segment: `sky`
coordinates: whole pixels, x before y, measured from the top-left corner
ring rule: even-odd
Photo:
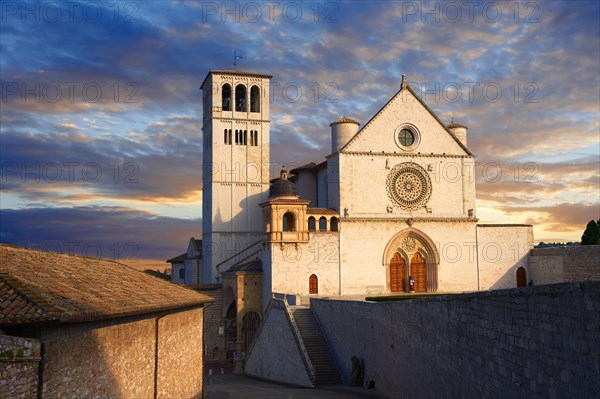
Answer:
[[[165,260],[185,251],[190,237],[201,238],[202,93],[198,88],[210,69],[232,69],[233,49],[239,51],[238,69],[271,75],[271,161],[282,166],[322,161],[330,151],[330,123],[344,114],[364,124],[399,90],[402,74],[442,121],[468,125],[468,148],[476,155],[477,215],[482,223],[533,223],[535,241],[579,241],[589,219],[600,220],[600,5],[597,1],[491,2],[309,1],[204,2],[186,1],[60,1],[28,2],[0,1],[0,167],[0,241],[42,249],[115,259],[137,267],[166,268]]]

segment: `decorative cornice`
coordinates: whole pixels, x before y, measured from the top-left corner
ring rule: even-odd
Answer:
[[[365,222],[402,223],[408,223],[412,224],[418,222],[452,222],[471,223],[475,223],[480,219],[472,218],[425,218],[417,217],[395,218],[358,217],[346,217],[340,219],[340,222],[346,223],[351,222],[359,222],[357,223]]]
[[[340,154],[347,155],[364,155],[371,156],[394,157],[406,157],[410,158],[419,157],[445,158],[460,158],[472,159],[476,158],[472,155],[462,155],[440,154],[435,154],[433,153],[429,154],[417,153],[413,153],[379,152],[355,152],[345,151]]]

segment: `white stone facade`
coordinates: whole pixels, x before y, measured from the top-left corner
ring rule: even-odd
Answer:
[[[358,123],[345,117],[332,123],[332,152],[322,164],[310,164],[290,171],[289,181],[281,187],[295,181],[292,195],[275,192],[268,196],[268,170],[261,169],[260,180],[239,182],[217,180],[218,172],[204,178],[204,219],[205,265],[210,245],[224,245],[223,231],[228,231],[227,245],[240,240],[238,251],[253,243],[247,238],[237,237],[249,232],[263,239],[262,254],[264,298],[265,304],[274,292],[291,294],[303,297],[314,295],[374,294],[409,291],[411,277],[415,282],[415,291],[468,291],[515,287],[517,267],[527,268],[528,251],[533,245],[533,228],[528,225],[477,225],[474,157],[467,148],[467,127],[458,124],[444,125],[403,80],[400,91],[358,132]],[[260,152],[233,153],[239,147],[222,145],[224,128],[242,123],[236,120],[236,114],[219,117],[207,110],[206,101],[214,107],[216,99],[208,97],[205,101],[205,135],[213,131],[212,146],[205,146],[205,166],[226,159],[268,162],[268,102],[263,106],[267,113],[260,122],[262,137]],[[229,254],[221,252],[218,258],[214,253],[205,270],[205,279],[216,276],[215,265]],[[204,81],[220,85],[232,77],[224,72],[213,72]],[[241,216],[249,212],[260,216],[259,204],[263,209],[263,221]],[[256,74],[257,84],[265,85],[269,78]],[[281,179],[289,179],[285,172]]]

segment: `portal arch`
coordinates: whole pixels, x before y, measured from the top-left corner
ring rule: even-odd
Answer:
[[[440,260],[439,253],[435,244],[428,235],[418,229],[412,228],[406,228],[393,236],[388,242],[384,250],[382,261],[382,265],[385,266],[387,287],[389,291],[399,286],[394,282],[399,278],[393,274],[398,272],[396,264],[401,257],[405,264],[404,271],[405,275],[399,277],[407,281],[409,276],[415,277],[420,275],[423,286],[419,287],[421,291],[437,291],[438,287],[438,268]],[[392,261],[396,269],[392,270]]]

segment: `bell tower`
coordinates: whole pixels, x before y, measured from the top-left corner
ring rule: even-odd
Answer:
[[[215,70],[208,73],[201,86],[203,94],[203,196],[202,200],[203,274],[202,283],[215,283],[220,277],[219,272],[225,271],[234,263],[261,247],[257,244],[264,236],[261,207],[258,205],[268,199],[269,187],[269,139],[269,89],[272,76],[239,71],[225,71]]]

